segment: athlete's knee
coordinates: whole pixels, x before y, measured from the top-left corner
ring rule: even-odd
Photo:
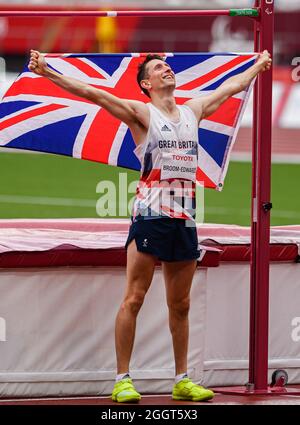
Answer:
[[[139,311],[143,304],[146,292],[147,291],[138,291],[126,297],[123,303],[121,308],[128,311],[133,315],[137,315]]]
[[[172,301],[171,300],[168,304],[170,315],[179,319],[182,319],[188,316],[189,311],[190,307],[190,299],[191,298],[187,297],[180,300]]]

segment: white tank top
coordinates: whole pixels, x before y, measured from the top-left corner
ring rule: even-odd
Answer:
[[[150,120],[148,132],[145,141],[136,147],[135,152],[141,163],[141,174],[133,206],[133,220],[141,218],[149,219],[154,218],[168,217],[194,220],[195,212],[195,188],[198,154],[198,123],[194,112],[186,105],[177,106],[180,114],[179,122],[175,122],[171,120],[152,104],[149,102]]]

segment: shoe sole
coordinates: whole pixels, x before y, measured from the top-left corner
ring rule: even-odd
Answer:
[[[213,395],[209,396],[206,396],[198,398],[185,397],[177,396],[172,396],[173,401],[174,400],[191,401],[196,401],[194,402],[201,401],[208,401],[210,400],[215,396]]]
[[[141,397],[133,396],[129,398],[122,398],[116,399],[118,398],[112,398],[113,401],[120,403],[138,402],[141,400]]]

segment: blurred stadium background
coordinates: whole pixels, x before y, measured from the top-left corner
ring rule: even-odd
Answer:
[[[23,67],[31,47],[44,52],[112,52],[233,51],[248,52],[253,50],[252,25],[250,19],[222,17],[158,18],[71,18],[28,18],[16,17],[0,18],[0,54],[1,58],[0,93],[1,97]],[[114,180],[118,188],[118,174],[127,170],[70,158],[0,149],[0,218],[38,218],[97,217],[96,204],[99,195],[96,191],[97,184],[103,180]],[[300,40],[299,36],[300,0],[276,0],[274,65],[272,184],[272,206],[271,225],[300,223],[300,201],[298,185],[300,178],[300,71],[296,66],[300,64]],[[224,189],[221,193],[205,190],[205,222],[250,225],[251,163],[251,129],[252,105],[250,100],[235,146]],[[209,2],[200,0],[125,0],[121,1],[65,0],[58,1],[34,0],[20,1],[0,1],[0,9],[83,9],[87,10],[101,8],[108,10],[129,9],[211,8],[252,7],[255,0],[213,0]],[[128,183],[139,178],[137,172],[127,171]]]

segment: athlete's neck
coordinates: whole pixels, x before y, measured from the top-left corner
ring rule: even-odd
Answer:
[[[177,108],[174,96],[166,95],[164,96],[160,95],[162,94],[158,95],[155,94],[151,96],[151,102],[152,104],[166,115],[173,119],[179,119],[179,112]]]

